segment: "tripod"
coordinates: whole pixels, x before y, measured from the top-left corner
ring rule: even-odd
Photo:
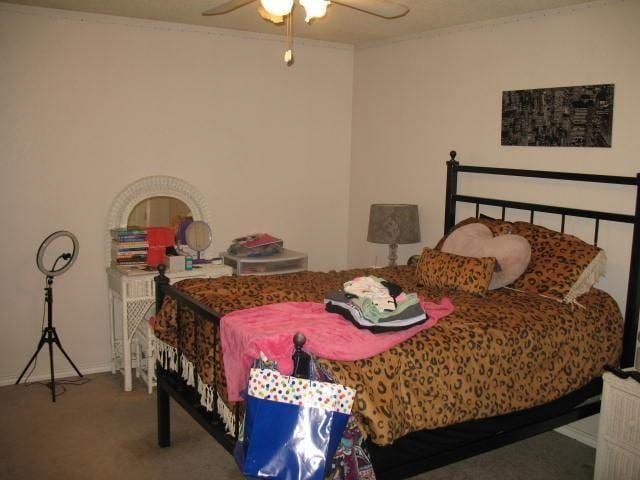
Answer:
[[[35,352],[17,380],[16,385],[20,383],[27,370],[36,359],[38,354],[46,342],[48,344],[50,367],[50,375],[51,381],[48,385],[51,390],[52,398],[52,402],[56,401],[54,368],[53,349],[54,342],[79,376],[83,376],[63,348],[61,344],[55,328],[52,324],[53,318],[53,291],[52,287],[53,281],[53,276],[47,275],[47,286],[45,289],[45,301],[47,305],[47,313],[48,321],[47,326],[43,329],[42,334]]]

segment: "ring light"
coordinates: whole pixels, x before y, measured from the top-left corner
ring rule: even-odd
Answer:
[[[68,270],[72,266],[75,261],[79,251],[79,244],[77,238],[70,231],[57,231],[45,238],[38,250],[36,258],[37,267],[46,277],[45,299],[47,318],[47,326],[42,326],[42,334],[35,352],[16,381],[16,386],[20,382],[31,365],[35,365],[39,353],[45,344],[48,344],[50,363],[50,375],[51,381],[47,385],[51,388],[52,401],[56,402],[56,385],[54,373],[54,364],[53,347],[55,344],[80,377],[84,377],[83,376],[61,345],[58,334],[53,326],[53,285],[54,277],[60,275]],[[44,266],[44,259],[45,253],[50,244],[60,238],[67,238],[72,242],[73,248],[71,253],[67,252],[60,254],[55,260],[52,267],[49,269]],[[55,267],[61,259],[65,262],[59,269]]]
[[[68,270],[73,264],[78,256],[79,248],[79,244],[75,235],[68,231],[57,231],[48,236],[39,247],[36,260],[38,269],[44,274],[49,277],[54,277],[60,275]],[[71,240],[73,247],[72,253],[63,253],[56,259],[51,269],[46,268],[44,264],[44,256],[47,249],[52,242],[60,238],[65,238],[65,237]],[[60,268],[56,268],[56,265],[60,259],[67,261]]]

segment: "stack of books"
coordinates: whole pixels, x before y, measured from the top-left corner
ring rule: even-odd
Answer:
[[[148,246],[146,230],[142,229],[128,228],[119,228],[111,230],[112,242],[112,259],[114,264],[120,266],[130,266],[145,265],[147,261]]]

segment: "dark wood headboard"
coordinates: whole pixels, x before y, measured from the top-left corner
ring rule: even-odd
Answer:
[[[448,232],[455,224],[457,202],[476,204],[476,217],[479,216],[480,205],[496,206],[502,208],[502,217],[504,221],[507,208],[528,211],[530,212],[530,223],[534,222],[535,212],[543,212],[561,215],[561,231],[564,232],[566,216],[595,219],[594,234],[594,244],[597,246],[600,220],[633,224],[633,232],[626,303],[623,348],[620,366],[625,367],[633,365],[637,339],[640,308],[640,173],[633,177],[518,169],[474,166],[463,166],[456,159],[457,152],[451,151],[447,166],[444,232]],[[459,172],[508,176],[562,180],[635,186],[636,192],[635,215],[579,209],[552,205],[530,203],[501,199],[462,195],[458,193],[458,176]]]

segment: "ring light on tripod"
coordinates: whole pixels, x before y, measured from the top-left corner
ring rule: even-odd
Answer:
[[[84,377],[64,349],[61,344],[58,333],[53,325],[53,287],[54,277],[60,275],[68,270],[72,266],[76,259],[79,251],[79,244],[77,238],[71,233],[67,231],[57,231],[48,236],[39,247],[36,258],[37,267],[46,277],[45,299],[47,318],[47,326],[42,328],[42,334],[35,352],[18,378],[15,384],[19,384],[21,380],[31,365],[36,363],[38,354],[46,343],[49,351],[50,374],[51,382],[47,385],[51,388],[52,401],[56,402],[56,385],[54,371],[54,364],[53,345],[57,346],[60,351],[75,370],[79,377]],[[44,264],[45,253],[52,242],[60,238],[68,238],[71,242],[73,247],[71,252],[66,252],[59,255],[55,260],[51,268],[47,268]],[[61,267],[55,268],[60,260],[65,262]]]
[[[73,264],[78,256],[79,248],[79,244],[75,235],[68,231],[57,231],[48,236],[39,247],[36,260],[38,269],[44,274],[49,277],[54,277],[60,275],[68,270]],[[55,261],[53,265],[49,270],[44,264],[44,256],[46,251],[50,244],[60,238],[69,238],[73,246],[72,252],[61,254]],[[56,268],[56,264],[61,259],[67,261],[60,268]]]

